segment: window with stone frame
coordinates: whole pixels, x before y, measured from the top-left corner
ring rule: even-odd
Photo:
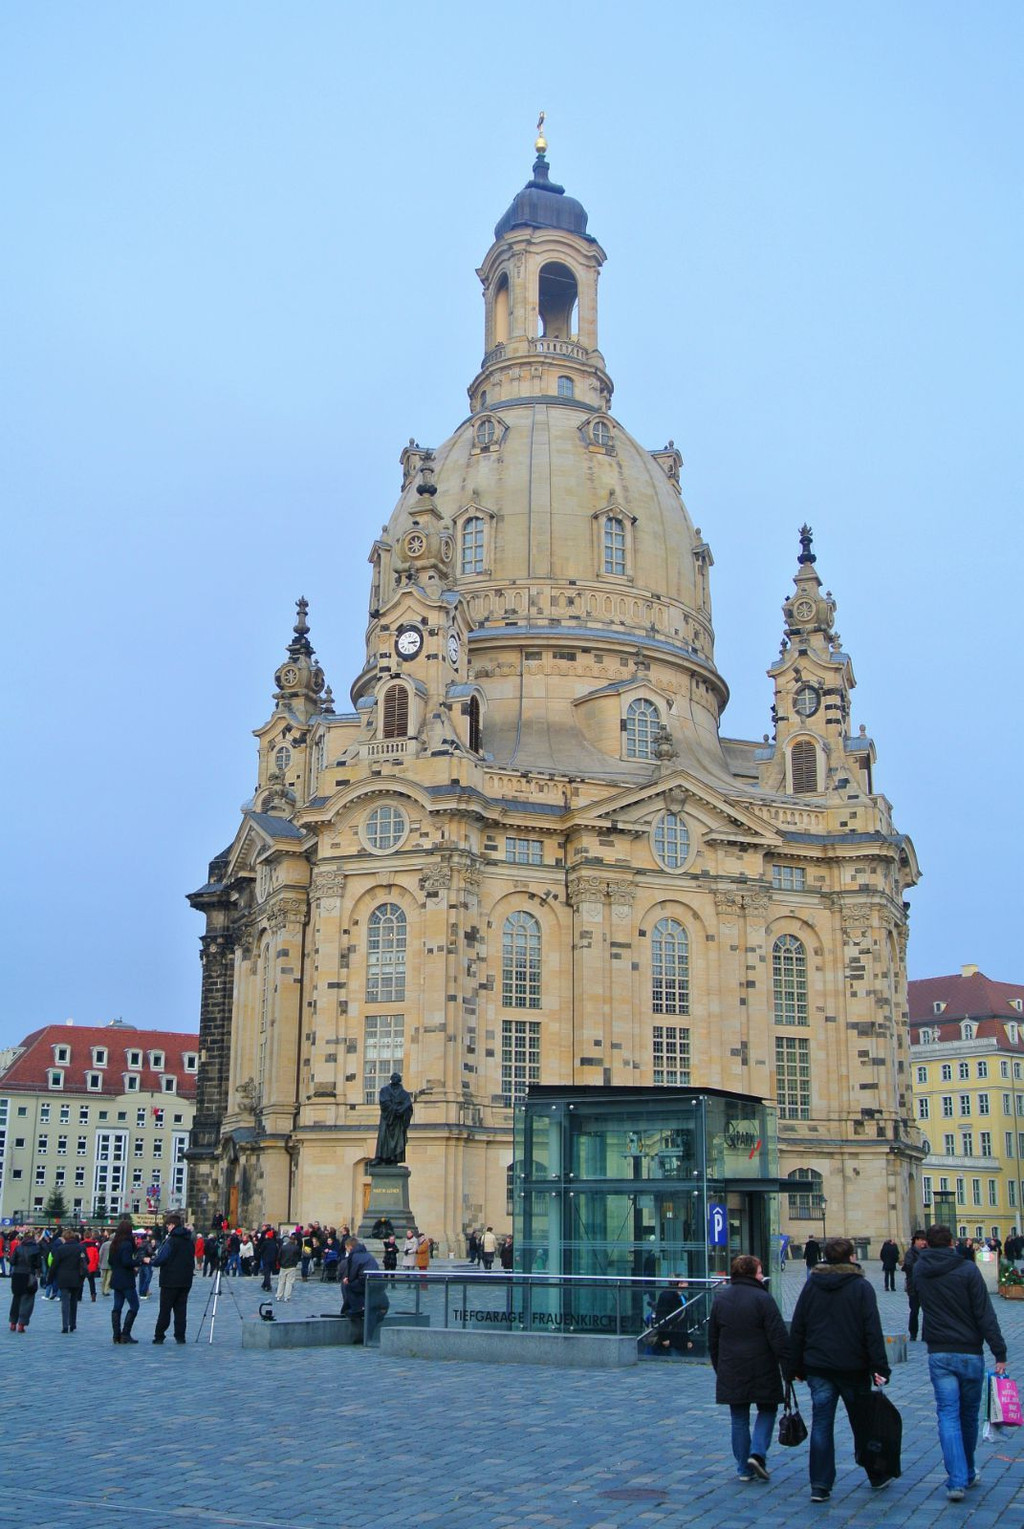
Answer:
[[[378,906],[372,911],[367,922],[366,999],[368,1003],[391,1003],[404,1001],[406,977],[407,921],[404,911],[398,904],[389,902]]]
[[[808,1004],[806,951],[802,941],[790,934],[784,934],[774,941],[772,955],[773,1001],[774,1020],[776,1024],[803,1027],[808,1025]]]
[[[776,1083],[776,1095],[780,1119],[806,1120],[810,1118],[810,1079],[809,1042],[806,1038],[777,1035],[775,1039]]]
[[[409,717],[409,693],[403,684],[394,684],[387,687],[383,697],[382,737],[388,741],[408,737]]]
[[[366,1015],[364,1023],[363,1068],[363,1095],[365,1104],[377,1104],[380,1089],[390,1080],[392,1072],[403,1072],[404,1038],[404,1015],[400,1013]]]
[[[689,951],[687,931],[679,921],[671,917],[662,917],[654,926],[651,937],[651,1001],[653,1014],[689,1015],[690,1009],[689,968]]]
[[[501,1092],[504,1105],[510,1107],[525,1098],[529,1084],[540,1082],[540,1021],[503,1019],[501,1039]]]
[[[485,569],[485,522],[483,516],[470,516],[462,522],[459,534],[459,545],[460,549],[459,570],[462,577],[482,574]]]
[[[603,533],[603,572],[607,575],[624,577],[627,571],[626,548],[626,528],[624,520],[620,516],[609,515],[604,518]]]
[[[541,925],[535,917],[524,910],[516,910],[505,919],[502,935],[502,1005],[507,1008],[539,1008],[541,1004]]]
[[[807,1219],[820,1220],[822,1216],[823,1186],[823,1178],[820,1172],[810,1168],[803,1167],[791,1171],[786,1177],[791,1186],[788,1192],[788,1210],[791,1219]]]
[[[793,743],[790,753],[792,788],[793,794],[812,794],[818,792],[818,763],[816,746],[811,740],[799,739]]]
[[[690,1029],[686,1027],[663,1025],[654,1025],[652,1031],[653,1082],[655,1086],[689,1086],[691,1079]]]
[[[650,760],[655,757],[655,742],[661,723],[660,713],[654,703],[645,698],[636,698],[628,704],[625,720],[626,758]]]

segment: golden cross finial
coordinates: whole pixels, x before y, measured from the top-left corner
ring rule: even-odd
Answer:
[[[538,153],[542,154],[546,151],[547,143],[543,133],[543,127],[545,120],[545,113],[542,109],[539,114],[537,125],[537,138],[535,144],[535,148]]]

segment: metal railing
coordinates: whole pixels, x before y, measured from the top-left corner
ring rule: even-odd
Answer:
[[[707,1355],[707,1323],[713,1291],[724,1282],[722,1277],[689,1279],[682,1291],[687,1306],[660,1335],[672,1339],[667,1345],[654,1334],[656,1298],[675,1283],[650,1277],[569,1275],[564,1274],[463,1271],[367,1271],[364,1319],[364,1344],[378,1344],[381,1325],[486,1331],[631,1336],[653,1355],[666,1350],[699,1358]]]

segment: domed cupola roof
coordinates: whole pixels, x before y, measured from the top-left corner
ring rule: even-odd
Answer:
[[[516,196],[494,230],[495,239],[499,240],[513,228],[523,226],[560,229],[592,240],[593,236],[587,234],[588,214],[579,201],[565,195],[564,187],[550,181],[548,164],[545,155],[546,144],[542,137],[537,140],[538,153],[533,168],[533,177]]]

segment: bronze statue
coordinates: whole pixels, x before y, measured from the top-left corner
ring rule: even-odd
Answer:
[[[389,1083],[382,1088],[379,1093],[380,1117],[375,1157],[371,1161],[371,1166],[404,1163],[408,1131],[413,1113],[412,1096],[403,1088],[401,1074],[393,1072]]]

